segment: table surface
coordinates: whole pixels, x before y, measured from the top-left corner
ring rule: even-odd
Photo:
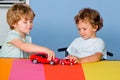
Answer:
[[[54,65],[44,64],[38,63],[40,64],[34,64],[28,59],[21,59],[5,58],[0,58],[0,80],[120,80],[120,75],[119,77],[120,69],[120,61],[101,61],[93,63],[88,63],[72,65],[59,65],[61,64]]]

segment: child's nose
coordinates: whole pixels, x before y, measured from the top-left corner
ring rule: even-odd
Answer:
[[[28,22],[27,26],[28,24],[28,26],[32,26],[32,23]]]
[[[83,34],[84,33],[82,29],[80,32],[80,34]]]

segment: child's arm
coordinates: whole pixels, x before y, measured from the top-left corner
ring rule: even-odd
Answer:
[[[71,55],[70,57],[69,55],[69,58],[75,60],[75,62],[82,63],[95,62],[100,61],[101,57],[103,56],[102,53],[98,52],[93,55],[81,58],[77,58],[77,57]]]
[[[16,38],[17,39],[14,39],[11,41],[9,43],[17,47],[26,52],[46,52],[48,54],[48,58],[51,59],[53,57],[54,58],[55,57],[55,53],[51,50],[48,48],[41,46],[36,45],[34,44],[26,43],[21,40]]]
[[[82,58],[78,58],[78,63],[84,63],[91,62],[95,62],[100,61],[101,57],[103,56],[102,53],[98,52],[93,55],[86,57]]]

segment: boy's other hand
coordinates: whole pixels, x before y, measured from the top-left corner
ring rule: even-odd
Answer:
[[[66,58],[70,59],[71,61],[74,60],[76,64],[78,62],[78,58],[77,57],[72,55],[68,55]]]

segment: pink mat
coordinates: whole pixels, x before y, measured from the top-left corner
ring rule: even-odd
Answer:
[[[45,80],[45,77],[43,69],[44,71],[43,67],[44,68],[42,64],[34,64],[28,59],[29,60],[23,59],[24,60],[17,59],[16,58],[13,62],[10,75],[9,80]]]

